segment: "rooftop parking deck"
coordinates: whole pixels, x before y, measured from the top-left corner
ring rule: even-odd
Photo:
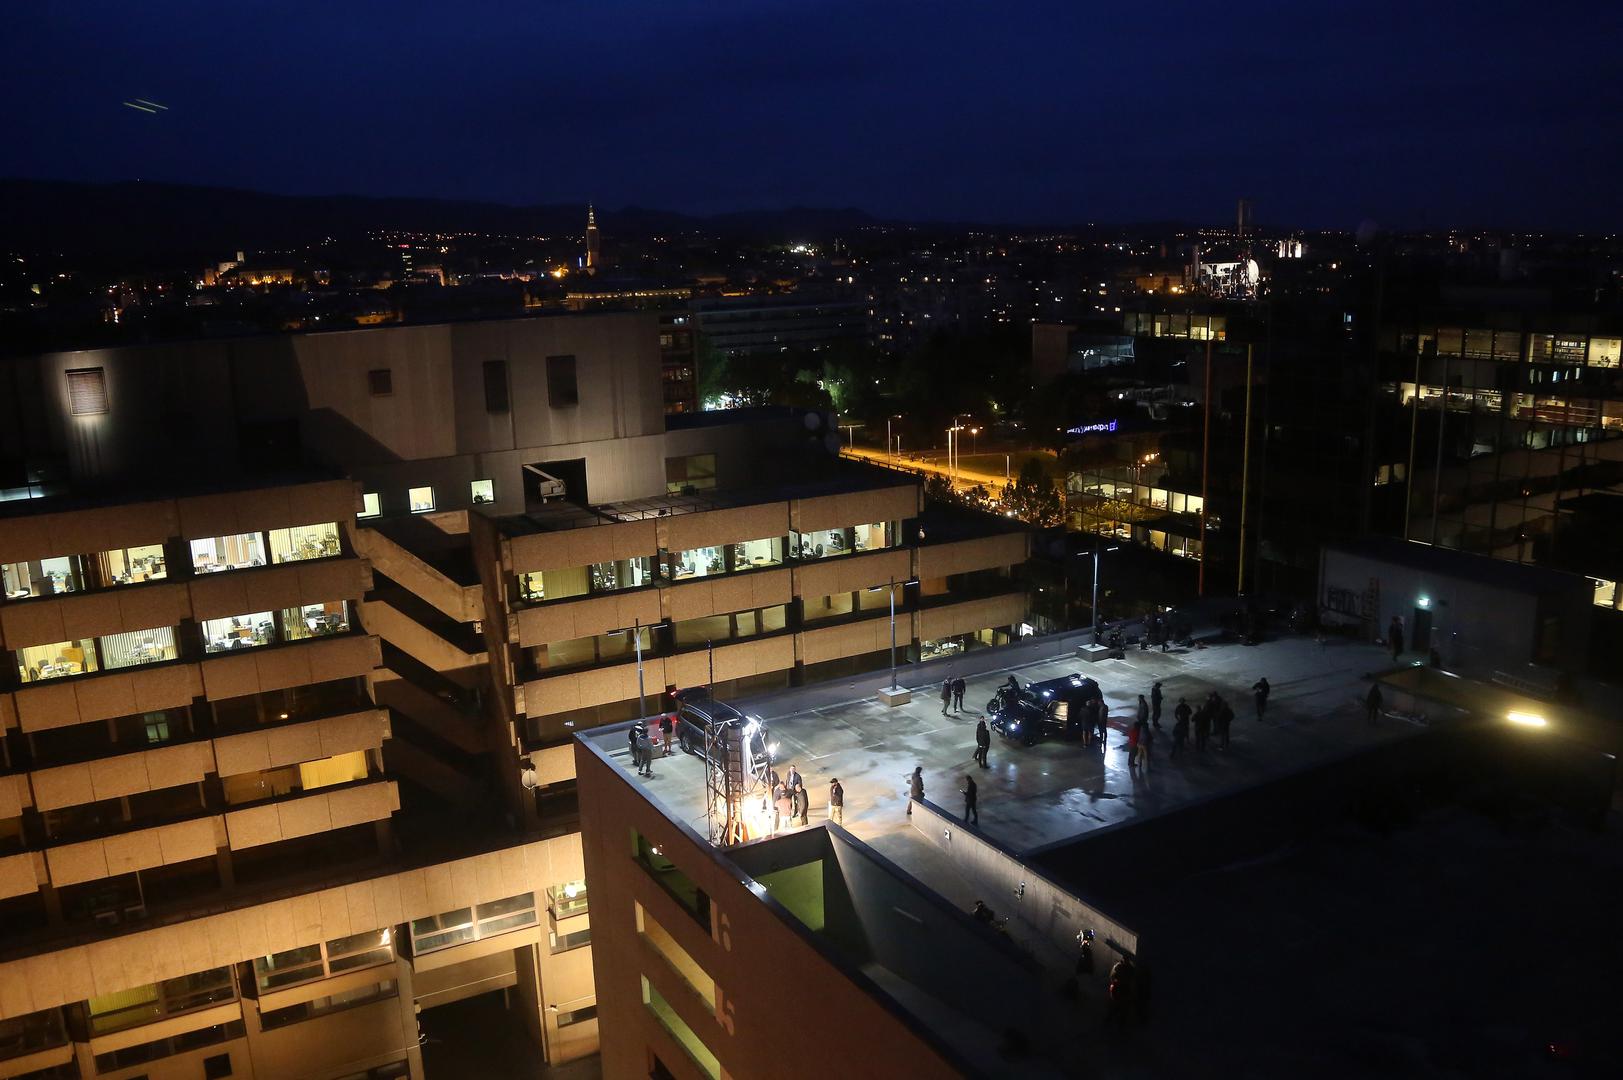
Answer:
[[[927,799],[949,809],[961,810],[963,776],[974,775],[979,788],[980,831],[1010,851],[1027,852],[1068,841],[1092,830],[1144,820],[1184,805],[1228,794],[1294,771],[1412,734],[1417,729],[1396,719],[1370,726],[1361,707],[1369,676],[1390,668],[1381,648],[1344,641],[1288,638],[1251,647],[1228,643],[1205,648],[1125,653],[1125,658],[1089,664],[1073,656],[1078,635],[1032,641],[908,667],[900,681],[915,690],[912,702],[890,709],[873,696],[889,679],[884,672],[732,703],[768,723],[782,773],[795,764],[811,791],[813,823],[826,819],[829,781],[838,776],[845,790],[845,827],[906,866],[897,846],[908,844],[905,812],[908,775],[922,765]],[[1097,679],[1111,712],[1111,734],[1102,753],[1075,742],[1045,741],[1029,748],[994,736],[987,769],[973,763],[975,725],[996,688],[1012,673],[1024,684],[1075,672]],[[1224,696],[1236,713],[1229,749],[1187,750],[1179,760],[1170,760],[1172,712],[1182,697],[1195,707],[1213,689]],[[698,832],[707,832],[702,760],[657,750],[653,778],[638,781]],[[1129,769],[1125,733],[1136,714],[1137,696],[1148,695],[1155,680],[1163,682],[1162,730],[1146,769]],[[951,676],[966,679],[965,710],[942,712],[940,683]],[[1264,719],[1256,719],[1251,685],[1267,675],[1273,690]],[[626,750],[623,732],[600,735],[615,752]]]

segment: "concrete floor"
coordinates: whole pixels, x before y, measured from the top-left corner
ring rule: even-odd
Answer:
[[[909,704],[888,709],[872,696],[888,679],[884,674],[733,703],[764,718],[777,745],[781,773],[793,762],[805,778],[812,797],[812,824],[826,820],[828,780],[837,775],[846,790],[845,827],[892,858],[907,844],[906,786],[913,767],[923,765],[927,799],[953,812],[962,811],[962,777],[972,772],[979,787],[980,830],[1018,854],[1072,839],[1089,831],[1145,819],[1193,802],[1209,799],[1413,732],[1401,723],[1365,725],[1360,704],[1369,674],[1391,666],[1381,648],[1350,642],[1287,638],[1254,646],[1227,644],[1166,653],[1129,651],[1124,659],[1090,663],[1074,658],[1065,642],[1030,643],[1004,650],[984,650],[914,670],[914,680],[929,676]],[[1097,679],[1112,713],[1112,736],[1103,755],[1072,742],[1047,741],[1029,748],[994,737],[988,770],[973,765],[974,729],[985,703],[1011,670],[1024,682],[1079,672]],[[1181,695],[1194,706],[1213,688],[1224,694],[1236,712],[1230,749],[1169,760],[1171,713]],[[637,780],[673,814],[705,834],[703,763],[674,751],[670,758],[656,758],[653,778]],[[1163,730],[1147,770],[1128,770],[1124,731],[1135,715],[1137,698],[1158,678],[1164,682]],[[942,715],[938,680],[956,675],[966,678],[965,712]],[[1250,686],[1265,674],[1274,688],[1265,720],[1256,721]]]

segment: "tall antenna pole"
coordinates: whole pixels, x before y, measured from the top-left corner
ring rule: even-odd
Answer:
[[[1210,442],[1210,427],[1212,384],[1212,343],[1209,336],[1206,345],[1203,440],[1202,462],[1200,528],[1201,556],[1198,568],[1197,594],[1203,597],[1205,593],[1205,569],[1208,558],[1207,541],[1207,514]]]
[[[1251,436],[1252,380],[1253,366],[1253,345],[1247,344],[1246,391],[1244,418],[1242,467],[1242,494],[1240,510],[1238,582],[1237,593],[1241,596],[1245,595],[1245,581],[1248,483],[1249,479],[1249,459]]]

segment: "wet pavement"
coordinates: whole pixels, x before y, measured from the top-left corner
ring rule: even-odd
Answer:
[[[1389,657],[1374,645],[1289,637],[1250,647],[1234,643],[1166,652],[1129,650],[1124,658],[1089,663],[1073,656],[1075,637],[1036,640],[909,668],[915,699],[892,709],[874,698],[887,672],[732,703],[767,721],[782,773],[793,763],[805,778],[812,798],[811,824],[826,821],[828,781],[837,775],[846,789],[845,827],[892,858],[909,846],[905,813],[907,778],[916,765],[924,768],[926,798],[952,812],[961,812],[963,776],[973,774],[979,787],[980,831],[1017,854],[1068,841],[1088,831],[1130,823],[1243,788],[1415,732],[1401,723],[1367,726],[1361,706],[1369,675],[1390,668]],[[1110,709],[1112,730],[1103,754],[1074,742],[1048,741],[1029,748],[994,737],[986,770],[973,763],[975,725],[994,690],[1012,672],[1025,684],[1077,672],[1097,679]],[[1235,710],[1230,748],[1170,758],[1172,713],[1181,695],[1194,707],[1215,688]],[[678,753],[654,761],[654,778],[639,781],[675,815],[705,834],[704,780],[701,760]],[[1163,681],[1163,729],[1147,769],[1128,769],[1125,730],[1136,715],[1137,696]],[[965,711],[942,714],[939,690],[941,678],[966,678]],[[1250,687],[1265,675],[1273,688],[1266,715],[1257,720]]]

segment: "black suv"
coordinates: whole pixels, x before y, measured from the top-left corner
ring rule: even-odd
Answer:
[[[1006,686],[999,689],[987,706],[991,727],[1006,739],[1017,740],[1030,747],[1042,738],[1056,737],[1066,739],[1082,737],[1085,727],[1084,708],[1089,701],[1102,698],[1102,693],[1094,679],[1075,674],[1028,685],[1016,691]]]
[[[768,730],[758,717],[747,716],[728,704],[713,699],[704,686],[674,692],[672,696],[677,703],[677,713],[674,733],[680,747],[684,752],[702,756],[705,750],[706,730],[708,725],[717,723],[740,728],[747,751],[748,772],[757,777],[764,777],[773,762],[773,745],[768,742]]]

